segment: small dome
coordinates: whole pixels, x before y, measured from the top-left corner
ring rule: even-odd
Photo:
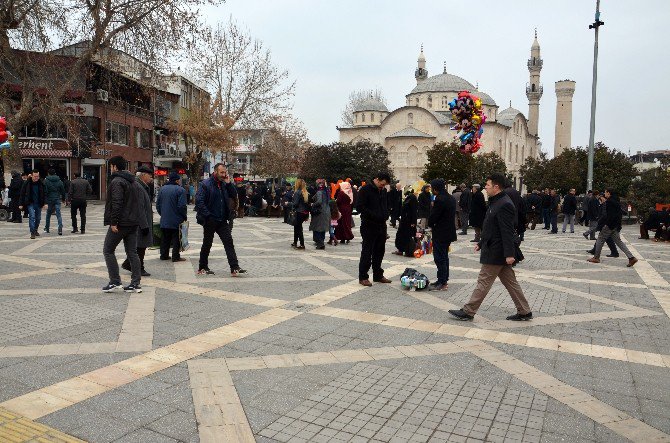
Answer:
[[[475,90],[471,92],[473,94],[481,99],[482,103],[482,104],[492,106],[497,106],[497,105],[493,98],[487,94],[481,91]]]
[[[460,77],[447,73],[443,73],[428,78],[416,86],[410,93],[411,94],[425,92],[457,92],[465,90],[472,91],[476,89],[472,84]]]
[[[354,112],[371,111],[388,112],[388,109],[384,103],[379,100],[371,98],[357,104],[354,109]]]
[[[504,110],[499,112],[497,115],[497,119],[498,123],[508,127],[512,127],[514,119],[520,114],[523,116],[522,112],[510,106]]]

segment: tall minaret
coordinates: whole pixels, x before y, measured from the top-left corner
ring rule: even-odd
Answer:
[[[566,149],[571,148],[572,103],[572,98],[575,91],[575,82],[571,80],[563,80],[555,82],[555,87],[557,98],[556,118],[555,129],[555,137],[554,156],[558,156]]]
[[[539,102],[543,92],[543,88],[540,83],[540,72],[542,68],[543,62],[540,56],[540,47],[537,38],[537,30],[535,30],[535,36],[534,41],[531,47],[531,56],[527,63],[530,76],[530,80],[526,87],[526,94],[529,101],[528,128],[531,135],[538,136],[539,106]]]
[[[417,68],[415,71],[415,78],[418,84],[425,80],[428,76],[428,72],[426,68],[426,59],[423,52],[423,45],[421,45],[421,50],[417,62]]]

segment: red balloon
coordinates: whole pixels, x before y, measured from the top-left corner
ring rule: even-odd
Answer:
[[[4,143],[8,138],[8,133],[3,129],[4,130],[0,130],[0,143]]]
[[[6,121],[5,117],[0,117],[0,131],[5,131],[6,129]]]

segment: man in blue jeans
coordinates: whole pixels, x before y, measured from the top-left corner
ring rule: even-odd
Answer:
[[[428,225],[432,231],[433,250],[434,260],[437,267],[437,280],[429,285],[429,290],[443,291],[448,289],[449,271],[449,259],[448,255],[450,244],[457,239],[455,220],[456,208],[456,199],[446,191],[445,181],[442,179],[435,179],[430,182],[432,193],[436,196],[428,220]]]
[[[29,216],[29,227],[31,235],[30,239],[35,239],[39,234],[38,230],[41,218],[41,211],[45,206],[45,191],[43,182],[40,179],[40,170],[34,169],[30,178],[24,182],[21,191],[19,210],[28,210]]]
[[[44,182],[45,194],[47,206],[45,225],[44,231],[49,234],[51,215],[55,212],[58,224],[58,235],[62,235],[62,230],[63,226],[61,214],[61,202],[65,200],[65,188],[63,183],[52,167],[48,172],[48,175]]]

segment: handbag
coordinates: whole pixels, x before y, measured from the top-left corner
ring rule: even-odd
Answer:
[[[288,215],[287,220],[288,224],[294,226],[296,225],[297,219],[297,215],[295,210],[291,209]]]
[[[188,240],[188,236],[189,222],[184,220],[179,226],[179,233],[180,251],[183,252],[189,249],[190,246]]]

